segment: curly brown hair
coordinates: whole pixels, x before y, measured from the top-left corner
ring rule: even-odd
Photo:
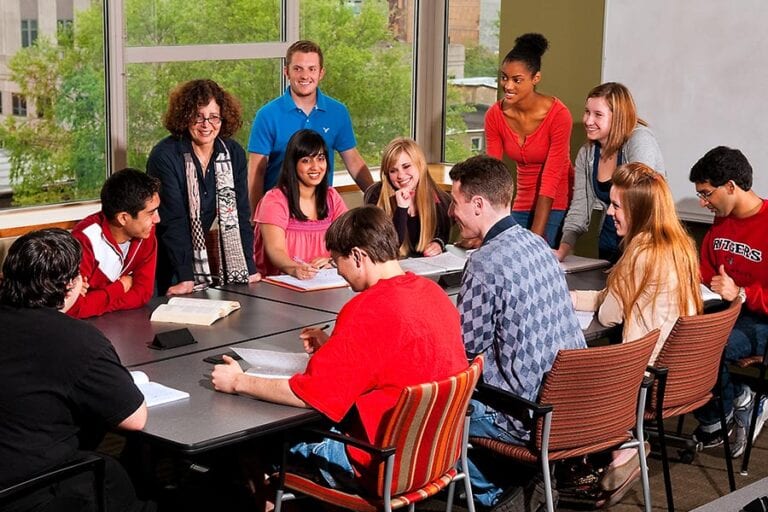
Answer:
[[[169,96],[168,108],[163,118],[164,125],[173,136],[181,137],[188,134],[190,124],[197,114],[199,108],[207,105],[213,98],[220,107],[222,122],[219,136],[224,139],[229,138],[242,127],[242,108],[239,101],[232,95],[220,87],[215,81],[208,79],[199,79],[186,82],[179,85],[172,90]]]

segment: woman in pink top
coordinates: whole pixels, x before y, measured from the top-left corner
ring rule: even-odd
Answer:
[[[566,106],[557,98],[539,93],[534,88],[541,78],[541,57],[548,47],[548,41],[540,34],[524,34],[516,39],[516,45],[505,57],[500,70],[500,86],[503,91],[503,98],[489,109],[485,118],[485,128],[487,155],[501,159],[504,153],[517,164],[517,192],[512,209],[512,215],[518,223],[545,238],[551,247],[557,247],[556,239],[568,206],[573,172],[570,160],[570,138],[572,127],[572,117]]]
[[[314,276],[318,270],[329,265],[330,255],[325,244],[325,233],[332,222],[347,210],[342,198],[334,189],[329,187],[326,177],[327,165],[327,147],[321,135],[313,130],[304,129],[297,132],[289,140],[277,186],[266,193],[257,206],[254,218],[256,225],[254,236],[254,255],[257,267],[264,275],[289,274],[299,279],[308,279]]]

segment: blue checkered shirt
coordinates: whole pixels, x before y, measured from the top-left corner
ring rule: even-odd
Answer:
[[[535,401],[544,375],[551,367],[559,349],[584,348],[586,344],[570,298],[564,274],[551,250],[542,238],[514,223],[508,223],[512,225],[491,238],[487,237],[482,246],[469,257],[457,302],[461,318],[463,335],[466,351],[471,354],[484,353],[486,361],[483,377],[485,383],[504,389],[529,400]],[[520,421],[510,416],[497,414],[495,424],[520,439],[528,439],[530,434]]]

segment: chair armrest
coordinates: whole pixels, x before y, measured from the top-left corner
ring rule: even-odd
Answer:
[[[497,410],[518,418],[522,416],[518,413],[531,411],[536,416],[540,416],[552,411],[553,405],[541,404],[533,402],[510,392],[488,384],[483,383],[479,383],[476,388],[474,396],[477,400],[492,407]]]
[[[4,502],[28,491],[42,488],[47,485],[57,482],[82,473],[93,472],[97,481],[103,481],[104,469],[105,464],[103,459],[96,455],[87,455],[87,456],[74,460],[4,489],[0,490],[0,503]]]
[[[741,368],[746,368],[752,366],[760,366],[764,364],[764,356],[758,355],[755,355],[747,357],[738,360],[733,363],[734,364]]]
[[[380,457],[383,459],[394,454],[396,450],[395,447],[378,447],[368,442],[329,430],[311,427],[303,429],[303,431],[329,438],[336,440],[346,445],[349,445]]]

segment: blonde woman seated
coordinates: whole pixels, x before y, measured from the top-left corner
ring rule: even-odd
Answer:
[[[662,346],[678,317],[702,313],[702,303],[699,286],[699,264],[695,245],[677,217],[671,192],[663,176],[644,164],[635,162],[618,167],[613,175],[607,214],[613,218],[618,235],[623,237],[623,253],[608,277],[606,290],[598,291],[572,291],[571,296],[577,310],[598,312],[598,321],[608,327],[624,322],[623,337],[625,341],[637,339],[657,327],[662,331],[649,364],[654,362]]]
[[[365,203],[378,205],[392,218],[398,235],[401,256],[434,256],[443,252],[450,235],[451,221],[448,212],[451,200],[449,195],[438,187],[428,172],[425,156],[416,142],[408,138],[396,138],[385,147],[382,157],[381,168],[381,181],[369,187],[365,194]]]
[[[327,147],[321,135],[313,130],[304,129],[295,133],[288,142],[277,186],[266,193],[255,210],[254,253],[257,268],[265,275],[289,274],[299,279],[310,279],[322,268],[330,265],[330,254],[325,245],[325,234],[331,223],[348,210],[338,192],[329,186],[326,178],[327,166]]]

